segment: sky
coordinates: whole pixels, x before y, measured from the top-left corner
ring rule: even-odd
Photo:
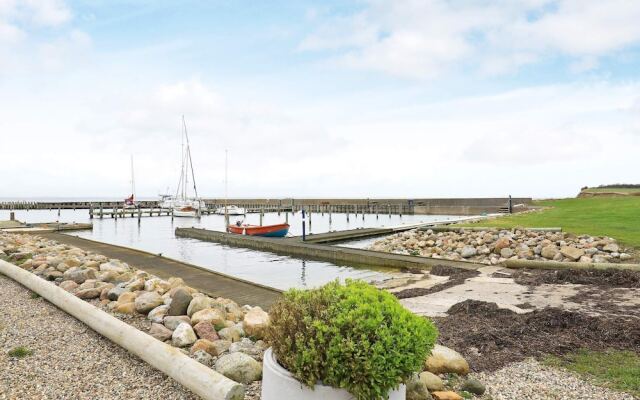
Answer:
[[[228,196],[233,197],[491,197],[495,196],[574,197],[582,186],[616,183],[640,183],[640,0],[518,0],[268,1],[0,0],[0,197],[123,197],[129,195],[133,155],[137,197],[152,197],[177,188],[181,158],[181,117],[186,119],[199,195],[222,198],[225,193],[225,153],[228,149]]]

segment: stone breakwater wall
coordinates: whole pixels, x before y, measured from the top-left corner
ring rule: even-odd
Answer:
[[[120,261],[31,235],[0,233],[0,257],[55,284],[79,298],[87,301],[140,329],[159,340],[178,348],[182,352],[234,381],[247,385],[261,379],[263,354],[267,347],[262,338],[269,323],[269,315],[259,307],[241,306],[229,299],[210,297],[184,284],[181,278],[162,279],[132,267]]]
[[[562,232],[544,232],[535,230],[519,229],[508,230],[490,229],[479,231],[461,228],[448,231],[416,230],[408,231],[389,236],[375,242],[368,248],[371,250],[428,257],[436,259],[457,260],[466,260],[489,265],[498,265],[509,259],[541,260],[588,263],[617,263],[635,261],[630,249],[625,249],[612,238],[586,235],[578,235]]]

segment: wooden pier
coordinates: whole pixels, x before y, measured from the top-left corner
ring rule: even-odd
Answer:
[[[525,211],[531,207],[532,198],[504,198],[464,198],[366,199],[295,199],[291,198],[285,199],[226,199],[216,198],[204,199],[207,206],[207,213],[213,213],[215,209],[222,207],[226,204],[233,205],[246,209],[248,213],[275,213],[298,212],[304,210],[316,213],[330,213],[390,215],[416,214],[425,215],[476,215]],[[103,210],[102,217],[107,216],[107,210],[122,209],[123,201],[50,202],[20,201],[18,202],[0,202],[0,209],[11,210],[23,210],[41,209],[49,210],[84,209],[95,210]],[[140,201],[139,205],[143,210],[157,210],[161,204],[157,201]],[[126,210],[114,213],[114,217],[122,215],[131,216],[131,212]],[[146,211],[145,215],[165,215]]]

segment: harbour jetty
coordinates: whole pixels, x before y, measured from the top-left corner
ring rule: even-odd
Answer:
[[[467,269],[476,269],[480,265],[469,262],[435,259],[352,248],[336,246],[329,244],[350,239],[377,236],[415,228],[416,227],[406,227],[404,228],[381,228],[361,229],[309,236],[312,241],[303,241],[301,237],[283,238],[272,238],[233,234],[205,229],[193,228],[176,228],[175,232],[176,236],[220,243],[232,246],[272,252],[278,254],[332,262],[338,264],[394,268],[409,268],[428,269],[437,264]]]
[[[214,210],[227,204],[232,204],[245,209],[251,213],[282,212],[297,212],[303,209],[317,213],[389,214],[451,215],[476,215],[496,213],[504,213],[525,211],[531,208],[532,198],[514,198],[504,197],[502,198],[388,198],[383,199],[365,198],[358,199],[320,198],[297,199],[293,198],[267,199],[263,198],[245,199],[240,198],[228,199],[214,198],[204,199],[208,209]],[[50,202],[26,201],[0,202],[0,209],[11,210],[20,210],[43,209],[49,210],[68,209],[87,209],[97,213],[101,208],[105,213],[109,210],[122,209],[123,201],[101,201],[64,201]],[[139,201],[138,205],[142,209],[150,210],[159,209],[159,201]]]

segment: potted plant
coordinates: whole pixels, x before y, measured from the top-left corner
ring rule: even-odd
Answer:
[[[262,392],[262,400],[405,400],[404,382],[421,369],[435,342],[438,332],[430,320],[414,315],[403,307],[393,295],[360,281],[347,281],[344,285],[335,281],[320,288],[306,291],[293,289],[286,292],[280,300],[270,308],[271,323],[267,331],[267,341],[272,347],[264,354]]]

